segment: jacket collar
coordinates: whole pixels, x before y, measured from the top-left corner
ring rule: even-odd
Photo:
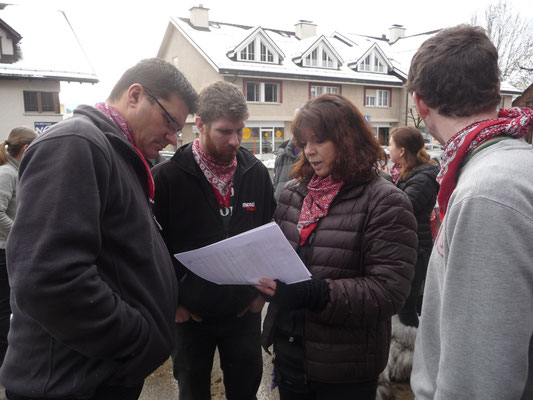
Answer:
[[[353,184],[345,184],[340,190],[334,201],[338,199],[343,199],[342,200],[359,197],[361,195],[365,188],[370,181],[361,183]],[[303,198],[307,195],[309,191],[307,187],[309,180],[308,178],[296,183],[294,190],[300,194]],[[375,180],[380,178],[376,177]]]

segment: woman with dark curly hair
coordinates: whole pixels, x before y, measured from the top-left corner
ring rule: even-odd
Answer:
[[[274,219],[311,273],[312,279],[304,282],[287,285],[282,282],[262,278],[258,287],[271,301],[264,324],[263,343],[266,350],[273,342],[275,355],[274,366],[275,383],[279,386],[280,399],[375,399],[378,376],[387,364],[390,335],[390,319],[402,306],[409,291],[416,254],[416,224],[409,201],[404,193],[379,176],[377,168],[384,155],[363,116],[349,100],[339,95],[322,95],[311,100],[299,110],[292,124],[294,139],[303,152],[293,171],[295,178],[281,194]]]

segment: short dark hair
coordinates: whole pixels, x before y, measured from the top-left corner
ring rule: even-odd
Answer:
[[[208,85],[201,90],[199,95],[197,116],[200,116],[204,123],[209,124],[221,118],[225,118],[231,121],[243,121],[247,119],[249,115],[246,101],[242,92],[236,85],[225,81],[217,81]]]
[[[398,127],[391,132],[391,140],[393,140],[396,146],[405,150],[404,157],[405,162],[403,165],[401,176],[403,178],[416,167],[423,164],[436,164],[431,159],[425,148],[425,144],[424,139],[421,133],[417,128],[410,126],[406,126],[402,127]]]
[[[112,90],[108,100],[113,101],[117,101],[130,86],[136,83],[140,84],[148,89],[157,98],[161,98],[168,101],[173,94],[177,94],[185,103],[189,109],[189,114],[194,114],[197,109],[197,103],[198,97],[197,93],[185,76],[172,64],[162,59],[156,58],[150,58],[148,59],[143,59],[134,66],[125,71]]]
[[[499,87],[500,79],[500,71],[498,65],[498,54],[496,49],[481,27],[475,27],[467,25],[461,25],[443,30],[423,43],[411,61],[407,84],[407,89],[410,93],[417,92],[418,96],[430,107],[436,109],[441,115],[461,117],[473,115],[490,110],[498,105],[500,101]]]
[[[296,143],[302,150],[305,142],[304,131],[311,130],[320,142],[331,140],[336,147],[337,157],[331,173],[332,177],[336,180],[348,183],[358,183],[367,181],[378,174],[378,167],[385,157],[384,152],[377,141],[368,123],[355,105],[346,98],[340,95],[324,94],[310,100],[300,108],[292,122],[291,129]],[[292,173],[297,179],[312,178],[314,171],[308,160],[302,154],[293,169]]]

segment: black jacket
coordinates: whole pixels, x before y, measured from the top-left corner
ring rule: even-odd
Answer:
[[[68,398],[90,396],[99,385],[125,385],[138,384],[168,358],[172,348],[174,321],[177,304],[177,293],[172,264],[151,211],[148,196],[146,169],[135,150],[111,120],[92,107],[80,106],[73,117],[57,124],[33,142],[24,155],[20,169],[18,213],[7,247],[13,317],[9,334],[9,347],[0,374],[1,383],[9,390],[28,397]]]
[[[418,246],[419,249],[431,249],[433,245],[432,235],[430,227],[430,215],[435,205],[437,195],[440,186],[435,179],[439,171],[439,166],[432,164],[423,164],[410,171],[405,178],[398,180],[397,187],[406,193],[412,205],[414,214],[417,222]]]
[[[233,214],[227,227],[224,226],[219,207],[210,185],[194,159],[192,151],[192,144],[187,144],[178,149],[172,159],[157,165],[152,169],[156,186],[154,212],[162,227],[162,233],[170,254],[196,249],[249,230],[271,221],[275,206],[271,181],[267,170],[260,161],[246,150],[241,148],[237,156],[237,168],[233,182],[234,195],[233,200]],[[234,316],[245,308],[258,292],[250,286],[216,285],[200,278],[188,270],[172,256],[179,282],[180,294],[179,303],[194,313],[206,318]]]

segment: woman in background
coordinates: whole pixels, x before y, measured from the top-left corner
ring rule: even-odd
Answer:
[[[29,145],[37,136],[33,130],[25,127],[17,127],[12,130],[6,140],[0,144],[0,366],[2,365],[7,348],[7,337],[9,329],[11,309],[10,306],[10,291],[6,266],[6,243],[15,217],[16,207],[16,192],[18,181],[18,173],[20,162],[25,151]]]
[[[425,278],[433,243],[430,221],[430,216],[434,208],[439,187],[436,178],[440,168],[430,158],[426,151],[422,134],[415,127],[401,127],[391,131],[389,151],[391,160],[394,163],[390,171],[392,180],[398,188],[406,193],[412,205],[417,224],[418,245],[414,276],[409,294],[403,307],[396,316],[392,317],[392,335],[388,365],[381,379],[377,400],[387,398],[391,391],[390,381],[406,382],[410,379],[412,367],[414,347],[419,320],[418,315],[418,306],[422,284]]]
[[[375,399],[378,376],[386,365],[389,346],[391,316],[399,311],[409,291],[416,254],[416,225],[409,201],[403,193],[378,175],[378,164],[383,158],[383,152],[362,115],[350,101],[342,96],[326,94],[312,99],[299,110],[291,126],[296,143],[303,153],[293,171],[295,179],[282,191],[274,218],[284,234],[313,276],[311,280],[290,285],[262,278],[258,289],[268,296],[271,303],[264,323],[263,342],[265,349],[274,344],[274,373],[281,399]]]
[[[412,205],[417,222],[418,249],[417,254],[417,262],[415,266],[415,276],[412,282],[410,293],[403,308],[398,314],[403,325],[418,327],[417,301],[421,286],[425,278],[430,255],[433,246],[432,233],[430,227],[430,215],[434,208],[439,187],[436,178],[440,168],[432,161],[426,151],[423,137],[419,130],[413,127],[400,127],[392,131],[390,138],[390,144],[389,149],[391,160],[400,168],[393,168],[398,171],[398,175],[392,175],[393,181],[397,187],[406,193]]]

